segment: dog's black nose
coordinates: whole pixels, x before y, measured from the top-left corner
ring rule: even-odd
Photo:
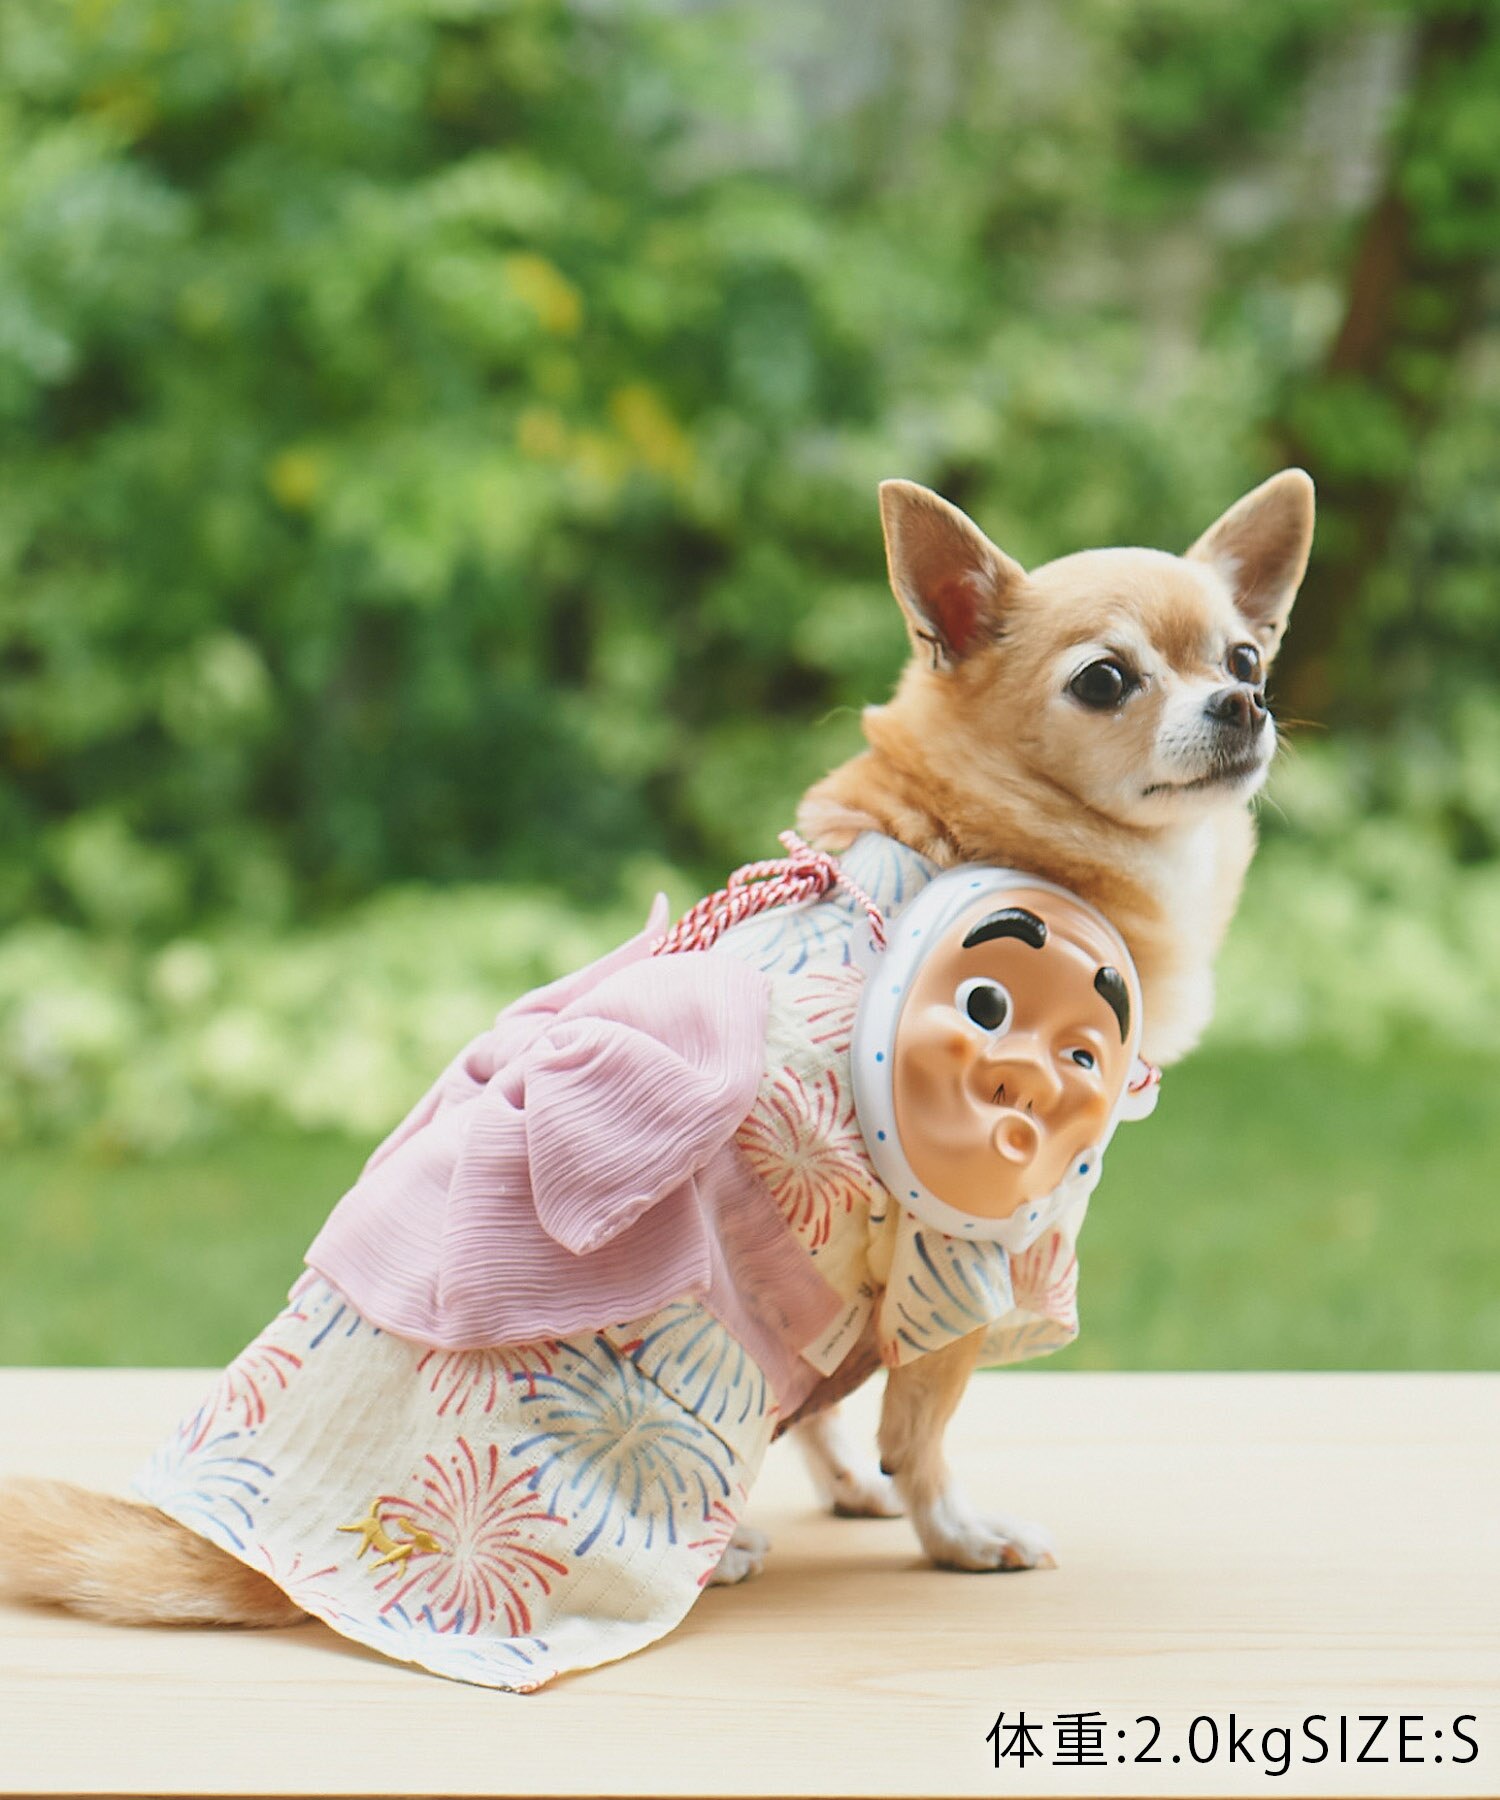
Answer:
[[[1258,732],[1269,716],[1263,688],[1254,688],[1242,683],[1215,691],[1206,702],[1206,712],[1215,722],[1248,735]]]

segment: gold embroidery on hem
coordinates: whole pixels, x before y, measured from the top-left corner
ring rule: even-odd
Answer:
[[[361,1534],[362,1541],[356,1554],[356,1561],[372,1548],[382,1553],[371,1566],[377,1568],[408,1560],[414,1551],[444,1554],[445,1548],[432,1533],[418,1527],[410,1519],[398,1518],[393,1522],[397,1528],[411,1534],[405,1540],[391,1537],[378,1511],[380,1502],[377,1496],[366,1515],[354,1523],[337,1527],[338,1532]]]

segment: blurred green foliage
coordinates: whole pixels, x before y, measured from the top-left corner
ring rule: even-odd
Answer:
[[[0,940],[0,1138],[83,1137],[97,1150],[158,1150],[245,1124],[288,1124],[382,1137],[469,1039],[490,1025],[501,1002],[579,966],[643,926],[653,871],[631,870],[626,900],[600,912],[571,912],[548,890],[454,886],[439,892],[392,888],[323,924],[277,933],[255,925],[232,925],[158,946],[40,920],[16,928]],[[688,898],[679,878],[668,878],[680,904]]]
[[[373,1143],[410,1106],[454,1053],[514,995],[579,965],[641,927],[652,892],[663,887],[678,912],[695,896],[688,877],[637,858],[622,870],[613,904],[582,908],[550,889],[509,886],[392,887],[323,921],[274,930],[253,921],[220,922],[163,942],[37,919],[0,934],[0,1141],[79,1137],[97,1152],[154,1151],[255,1125],[349,1132]],[[1393,755],[1341,743],[1288,758],[1276,778],[1275,835],[1262,852],[1220,966],[1220,1007],[1209,1042],[1220,1049],[1334,1052],[1372,1069],[1370,1088],[1345,1080],[1344,1101],[1362,1097],[1372,1116],[1349,1129],[1374,1132],[1382,1102],[1374,1071],[1457,1046],[1487,1067],[1500,1063],[1500,857],[1454,854],[1500,813],[1500,710],[1476,706],[1458,720],[1452,741],[1412,732]]]
[[[1305,1048],[1291,1053],[1203,1053],[1170,1075],[1156,1117],[1111,1148],[1109,1178],[1092,1204],[1081,1248],[1081,1339],[1039,1368],[1494,1368],[1500,1361],[1500,1301],[1493,1278],[1500,1240],[1492,1171],[1500,1154],[1500,1117],[1492,1103],[1500,1061],[1457,1052],[1417,1059],[1403,1053],[1371,1063]],[[179,1146],[145,1164],[33,1144],[0,1158],[0,1224],[16,1275],[0,1313],[0,1363],[215,1364],[235,1354],[278,1307],[332,1201],[354,1180],[369,1144],[306,1131],[236,1133],[209,1147]]]
[[[10,0],[0,16],[0,692],[2,908],[167,933],[208,909],[273,920],[399,879],[541,878],[589,888],[641,850],[716,869],[784,822],[798,786],[855,741],[850,706],[881,695],[903,647],[882,583],[872,484],[897,470],[940,484],[1024,561],[1099,541],[1183,542],[1254,478],[1295,424],[1334,479],[1441,468],[1443,418],[1428,462],[1381,380],[1322,380],[1363,217],[1379,204],[1385,143],[1427,255],[1467,267],[1500,243],[1497,34],[1472,7],[1291,0],[1249,8],[1155,0],[871,7],[858,32],[831,6],[588,6],[577,0]],[[1465,317],[1435,362],[1397,372],[1446,393],[1460,359],[1468,461],[1411,508],[1410,546],[1447,531],[1416,575],[1403,557],[1393,609],[1495,659],[1485,573],[1500,534],[1493,470],[1500,396],[1492,320]],[[1427,40],[1479,19],[1444,61]]]
[[[387,1121],[463,1033],[520,986],[634,924],[650,867],[675,866],[674,899],[769,846],[804,784],[858,744],[857,706],[884,697],[905,645],[883,578],[873,485],[896,472],[939,486],[1024,562],[1100,542],[1180,545],[1284,457],[1304,457],[1324,491],[1318,558],[1287,649],[1286,691],[1338,729],[1301,735],[1225,971],[1224,1041],[1328,1039],[1374,1051],[1403,1031],[1496,1043],[1500,556],[1500,13],[1454,0],[1076,0],[870,0],[857,17],[834,5],[468,0],[10,0],[0,10],[0,929],[0,1133],[79,1129],[156,1145],[252,1115],[361,1128]]]

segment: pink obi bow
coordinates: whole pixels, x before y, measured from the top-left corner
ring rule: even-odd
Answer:
[[[457,1349],[534,1341],[634,1320],[675,1299],[700,1295],[785,1391],[799,1350],[826,1326],[838,1305],[731,1140],[754,1100],[763,1070],[769,986],[765,975],[727,954],[650,955],[667,922],[661,897],[644,931],[594,964],[520,998],[470,1044],[374,1155],[308,1250],[307,1261],[375,1325],[426,1344]]]

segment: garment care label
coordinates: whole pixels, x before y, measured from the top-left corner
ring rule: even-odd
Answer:
[[[867,1281],[862,1283],[844,1310],[821,1335],[801,1351],[801,1356],[822,1374],[832,1375],[862,1333],[873,1309],[877,1290],[873,1284]]]

